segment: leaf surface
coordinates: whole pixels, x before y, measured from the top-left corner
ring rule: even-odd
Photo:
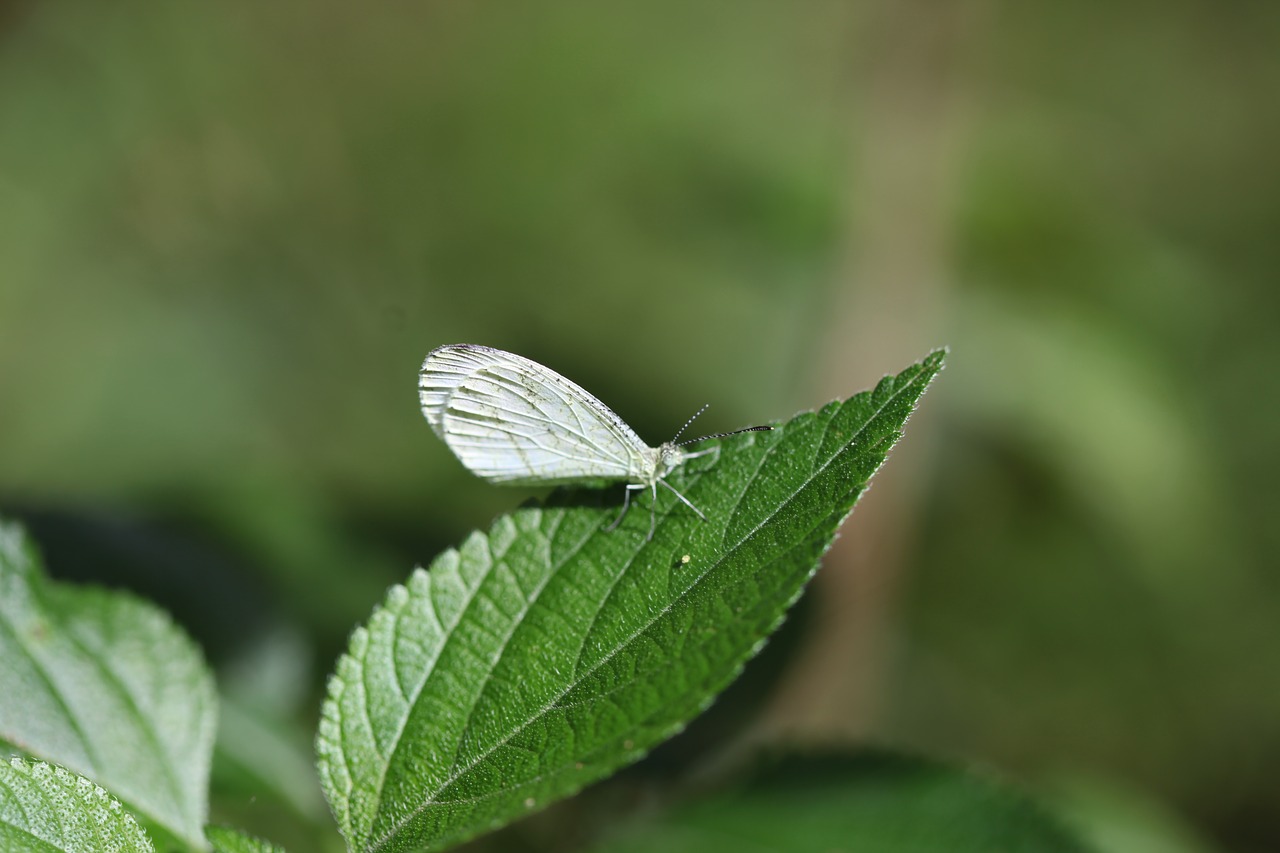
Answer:
[[[772,431],[731,436],[712,454],[687,462],[667,479],[709,518],[704,523],[668,493],[659,490],[658,528],[650,541],[647,500],[616,531],[606,531],[618,504],[602,505],[604,490],[557,492],[546,506],[528,506],[497,520],[487,534],[477,533],[392,590],[365,626],[357,630],[329,685],[317,742],[320,774],[328,800],[351,849],[363,851],[438,849],[515,819],[635,761],[705,708],[758,650],[812,575],[839,526],[882,462],[944,358],[941,350],[864,393],[777,425]]]
[[[152,830],[168,833],[190,847],[203,848],[208,779],[216,710],[215,687],[198,649],[163,611],[128,594],[54,582],[45,577],[36,555],[18,526],[0,522],[0,740],[18,751],[67,768],[96,782],[121,800]]]
[[[115,799],[93,782],[59,767],[14,758],[0,763],[0,849],[10,853],[153,853],[153,845],[132,815]]]

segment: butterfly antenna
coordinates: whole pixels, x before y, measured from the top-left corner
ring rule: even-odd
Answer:
[[[727,432],[708,435],[680,442],[678,446],[682,446],[706,440],[717,438],[722,438],[747,432],[760,431],[768,431],[774,428],[770,425],[757,426],[749,427]],[[699,450],[699,455],[703,452]]]
[[[672,443],[675,443],[680,436],[696,418],[706,411],[710,404],[709,403],[703,405],[694,415],[689,418],[672,439]]]

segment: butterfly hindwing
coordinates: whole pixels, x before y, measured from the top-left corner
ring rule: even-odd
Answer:
[[[491,482],[514,484],[550,484],[578,482],[591,479],[634,480],[642,477],[648,448],[630,428],[604,404],[576,384],[544,366],[514,354],[476,345],[452,345],[433,350],[423,364],[419,387],[423,413],[431,426],[470,471]]]

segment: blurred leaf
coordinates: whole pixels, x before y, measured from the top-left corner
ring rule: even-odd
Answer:
[[[311,690],[315,682],[314,650],[308,645],[308,638],[293,625],[276,620],[237,653],[234,657],[219,664],[218,681],[221,696],[234,698],[241,704],[276,718],[288,718],[300,712],[313,710]]]
[[[642,853],[646,851],[714,853],[875,853],[1016,853],[1086,853],[1089,849],[1024,795],[996,782],[932,760],[875,752],[841,757],[789,758],[771,763],[735,790],[724,792],[657,819],[650,818],[611,837],[596,849],[620,853]]]
[[[9,853],[53,853],[58,850],[67,853],[132,853],[149,853],[154,850],[152,843],[130,813],[101,787],[60,767],[15,758],[0,764],[0,848]]]
[[[1210,499],[1223,491],[1209,451],[1190,425],[1173,363],[1145,350],[1133,334],[1063,300],[1034,300],[970,296],[965,303],[965,365],[950,396],[962,417],[1007,440],[1011,437],[1034,449],[1079,501],[1143,552],[1153,554],[1166,572],[1154,580],[1167,583],[1179,557],[1213,540],[1214,505]],[[1192,563],[1190,583],[1201,579],[1200,562]]]
[[[196,646],[162,611],[127,594],[55,583],[44,577],[36,555],[18,526],[0,523],[0,740],[32,756],[60,764],[103,785],[156,830],[169,833],[189,846],[202,847],[210,760],[217,701],[213,681]]]
[[[228,788],[257,799],[266,798],[287,806],[298,815],[314,823],[327,822],[328,816],[317,784],[307,745],[284,720],[272,717],[258,709],[224,697],[220,705],[215,771],[220,793],[226,793]]]
[[[316,747],[322,783],[347,842],[354,850],[405,850],[425,845],[439,848],[506,823],[638,759],[704,709],[761,646],[802,591],[838,528],[898,437],[915,404],[944,361],[940,350],[870,391],[797,417],[769,432],[734,436],[705,465],[687,464],[669,479],[708,515],[706,524],[666,494],[654,539],[646,541],[650,520],[637,512],[616,532],[604,532],[617,508],[599,506],[600,493],[561,492],[546,507],[529,506],[501,519],[393,590],[365,627],[357,630],[331,682]]]
[[[283,848],[231,828],[216,826],[208,826],[204,832],[213,846],[216,853],[286,853]]]
[[[1195,830],[1182,818],[1171,811],[1152,795],[1130,787],[1118,781],[1094,776],[1073,775],[1056,784],[1055,804],[1085,836],[1089,838],[1101,853],[1212,853],[1216,848],[1198,836]]]
[[[233,661],[219,668],[219,715],[213,767],[214,813],[230,801],[262,804],[264,800],[274,800],[272,812],[279,817],[287,810],[311,825],[332,826],[314,771],[310,740],[299,720],[314,713],[313,697],[304,699],[307,683],[313,671],[310,652],[301,636],[281,625],[259,637]],[[241,823],[236,819],[227,817],[226,822]]]

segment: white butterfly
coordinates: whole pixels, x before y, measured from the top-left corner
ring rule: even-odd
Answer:
[[[743,432],[772,429],[766,425],[699,438],[677,444],[675,440],[650,448],[617,414],[581,387],[541,364],[508,352],[480,345],[460,344],[439,347],[428,354],[421,369],[419,385],[421,408],[431,427],[471,472],[492,483],[516,485],[547,485],[577,483],[594,480],[627,481],[623,510],[608,529],[616,528],[626,513],[633,490],[651,489],[656,507],[657,485],[663,484],[705,521],[705,515],[663,478],[685,461],[713,451],[685,452],[682,445]],[[651,512],[650,539],[653,534],[657,509]]]

